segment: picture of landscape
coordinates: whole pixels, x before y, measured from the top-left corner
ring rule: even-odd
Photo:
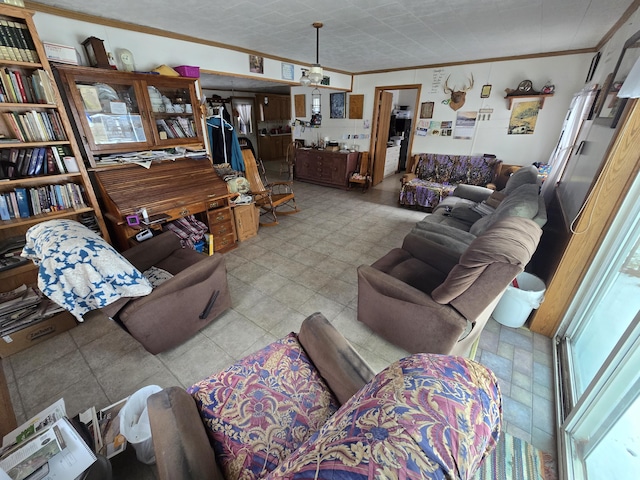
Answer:
[[[533,134],[535,129],[540,103],[539,101],[529,101],[525,102],[514,103],[508,129],[508,134],[512,135]]]

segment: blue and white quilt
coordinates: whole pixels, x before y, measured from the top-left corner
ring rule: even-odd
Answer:
[[[106,306],[123,297],[137,297],[149,294],[152,290],[151,284],[139,271],[100,236],[77,221],[62,219],[46,221],[35,225],[26,232],[26,244],[20,256],[30,259],[39,267],[38,278],[38,288],[50,299],[70,312],[80,321],[87,312]]]

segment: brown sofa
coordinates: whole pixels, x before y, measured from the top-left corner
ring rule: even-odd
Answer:
[[[142,273],[154,266],[170,273],[174,276],[156,287],[150,294],[143,297],[122,299],[101,309],[109,316],[122,323],[131,335],[135,338],[151,353],[156,354],[178,345],[190,338],[231,306],[231,300],[227,280],[224,258],[220,253],[208,256],[187,248],[182,248],[179,238],[172,232],[165,232],[127,250],[121,254]],[[215,291],[217,296],[210,307]]]
[[[496,222],[472,241],[461,255],[443,245],[412,233],[406,235],[402,248],[396,248],[370,266],[363,265],[358,268],[358,319],[382,337],[412,353],[421,352],[462,355],[468,355],[474,342],[479,336],[494,308],[510,282],[525,268],[537,246],[542,232],[539,226],[531,220],[518,217],[507,217]]]

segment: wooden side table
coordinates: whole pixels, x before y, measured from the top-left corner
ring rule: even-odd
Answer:
[[[259,211],[254,202],[250,204],[240,205],[235,205],[233,208],[236,230],[238,241],[244,241],[257,235],[259,226]]]

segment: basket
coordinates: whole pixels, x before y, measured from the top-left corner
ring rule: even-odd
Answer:
[[[174,67],[174,70],[178,72],[182,77],[199,78],[200,74],[198,66],[193,66],[183,65]]]

